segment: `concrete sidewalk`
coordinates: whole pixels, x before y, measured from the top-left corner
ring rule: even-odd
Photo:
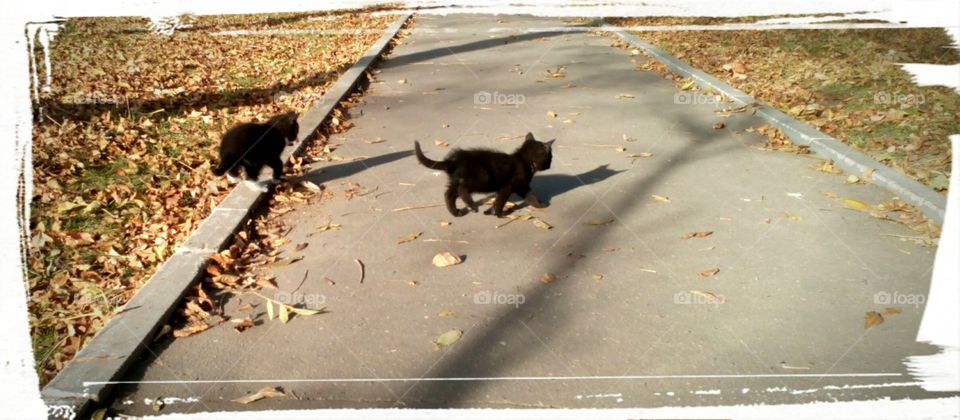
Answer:
[[[764,139],[744,129],[762,123],[746,113],[719,119],[712,104],[690,104],[675,100],[676,86],[656,73],[637,70],[628,51],[611,47],[613,37],[583,32],[525,30],[579,25],[575,22],[522,16],[416,16],[413,33],[394,49],[361,105],[350,110],[355,128],[330,139],[344,163],[313,165],[307,178],[335,193],[332,199],[301,205],[280,218],[292,228],[286,256],[305,255],[301,262],[266,270],[288,294],[309,274],[297,293],[314,302],[322,300],[330,313],[264,323],[239,334],[227,323],[190,338],[161,343],[124,380],[140,382],[119,387],[113,407],[126,414],[152,414],[148,399],[170,398],[161,412],[342,407],[631,407],[744,404],[945,396],[918,388],[902,363],[905,357],[937,351],[914,342],[923,305],[883,304],[875,296],[923,297],[927,292],[935,251],[888,235],[914,235],[907,228],[840,206],[844,198],[877,205],[892,197],[872,185],[849,185],[840,177],[811,170],[812,158],[757,149]],[[535,177],[534,192],[551,203],[547,210],[519,209],[553,226],[548,231],[525,219],[513,221],[475,214],[455,219],[441,206],[396,212],[392,209],[441,203],[446,177],[421,166],[409,152],[417,139],[430,157],[438,160],[453,147],[485,147],[513,151],[529,130],[542,140],[556,139],[553,168]],[[268,386],[282,386],[289,397],[243,405],[229,401]],[[244,317],[237,307],[250,302],[263,321],[266,309],[259,298],[234,296],[225,303],[226,316]],[[901,310],[876,327],[864,329],[864,313],[889,307]],[[465,257],[462,265],[433,268],[431,258],[444,250]],[[431,342],[450,329],[463,330],[462,340],[437,352]],[[349,182],[377,192],[348,199]],[[681,239],[693,231],[713,231],[705,238]],[[364,283],[360,284],[356,258],[366,266]],[[397,245],[397,238],[418,233],[417,240]],[[339,230],[318,231],[326,223],[341,224]],[[715,268],[720,272],[708,278],[697,274]],[[563,78],[548,77],[546,70],[562,72]],[[294,245],[305,241],[310,247],[295,252]],[[557,280],[540,281],[547,272]]]

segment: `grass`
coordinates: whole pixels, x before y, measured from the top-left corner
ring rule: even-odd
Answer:
[[[34,122],[32,149],[34,160],[34,195],[31,199],[30,244],[27,261],[28,305],[38,372],[42,385],[53,377],[136,291],[229,191],[226,181],[209,174],[221,133],[238,122],[262,120],[285,110],[303,111],[378,38],[378,33],[325,36],[213,36],[213,32],[234,29],[319,29],[386,28],[395,16],[372,16],[369,10],[257,15],[187,17],[193,27],[167,36],[150,32],[147,18],[70,18],[50,46],[53,82],[50,92],[42,93],[38,103],[44,109],[44,118]],[[272,99],[281,88],[290,94],[276,101],[253,100],[251,92],[259,92]],[[103,103],[103,98],[116,99],[116,103]],[[43,59],[40,47],[34,51]]]
[[[745,92],[787,113],[794,107],[818,105],[823,109],[819,112],[794,116],[946,195],[946,179],[952,159],[948,136],[960,132],[960,96],[953,89],[935,86],[919,87],[898,65],[904,62],[946,64],[960,63],[960,52],[949,47],[952,41],[943,29],[936,28],[913,28],[909,29],[884,29],[724,31],[663,31],[641,32],[636,35]],[[620,26],[742,23],[761,19],[645,18],[609,19]],[[741,63],[747,68],[746,78],[738,78],[722,67],[729,63]]]

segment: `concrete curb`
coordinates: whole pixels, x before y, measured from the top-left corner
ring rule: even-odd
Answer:
[[[169,259],[160,266],[152,277],[83,349],[66,365],[62,371],[40,391],[51,418],[70,418],[71,414],[83,416],[85,411],[92,408],[92,403],[103,402],[108,396],[113,385],[103,383],[119,380],[153,338],[158,329],[172,313],[189,288],[202,277],[210,255],[227,247],[232,236],[248,218],[253,210],[266,199],[268,193],[241,182],[211,213]],[[385,50],[412,14],[408,13],[400,16],[354,65],[349,68],[325,94],[322,100],[299,117],[300,130],[296,144],[283,150],[282,158],[285,162],[301,150],[337,105],[351,93],[364,74]]]
[[[886,189],[906,202],[918,208],[932,221],[942,226],[945,217],[946,197],[920,183],[873,159],[842,142],[774,108],[760,102],[730,85],[674,57],[662,50],[641,40],[624,29],[603,22],[602,30],[611,32],[630,44],[642,50],[682,77],[692,79],[701,87],[709,86],[727,96],[740,105],[758,103],[757,115],[770,124],[779,128],[795,143],[808,146],[819,155],[833,160],[836,166],[845,171],[862,177],[866,171],[872,169],[871,182]]]

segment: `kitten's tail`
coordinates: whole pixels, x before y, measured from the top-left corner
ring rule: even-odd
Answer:
[[[442,170],[446,171],[449,166],[446,161],[435,161],[428,158],[424,155],[421,149],[419,142],[415,140],[415,151],[419,162],[423,165],[429,168],[433,169]]]

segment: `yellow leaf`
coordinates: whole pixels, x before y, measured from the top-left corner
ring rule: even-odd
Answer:
[[[266,303],[268,316],[269,320],[273,320],[274,318],[274,314],[273,303],[267,299]]]
[[[434,342],[435,350],[439,350],[443,348],[451,346],[461,338],[463,334],[463,330],[452,329],[440,335]]]
[[[670,201],[671,200],[667,197],[660,195],[653,194],[651,197],[659,201],[669,203]]]
[[[289,318],[288,310],[286,305],[281,304],[280,306],[279,304],[279,316],[278,316],[281,322],[286,323],[288,322]]]
[[[288,305],[283,305],[286,309],[298,315],[305,316],[309,316],[319,314],[325,311],[323,307],[315,309],[302,308],[298,308]]]
[[[843,205],[848,208],[859,210],[866,210],[870,208],[870,206],[864,202],[853,199],[843,199]]]

